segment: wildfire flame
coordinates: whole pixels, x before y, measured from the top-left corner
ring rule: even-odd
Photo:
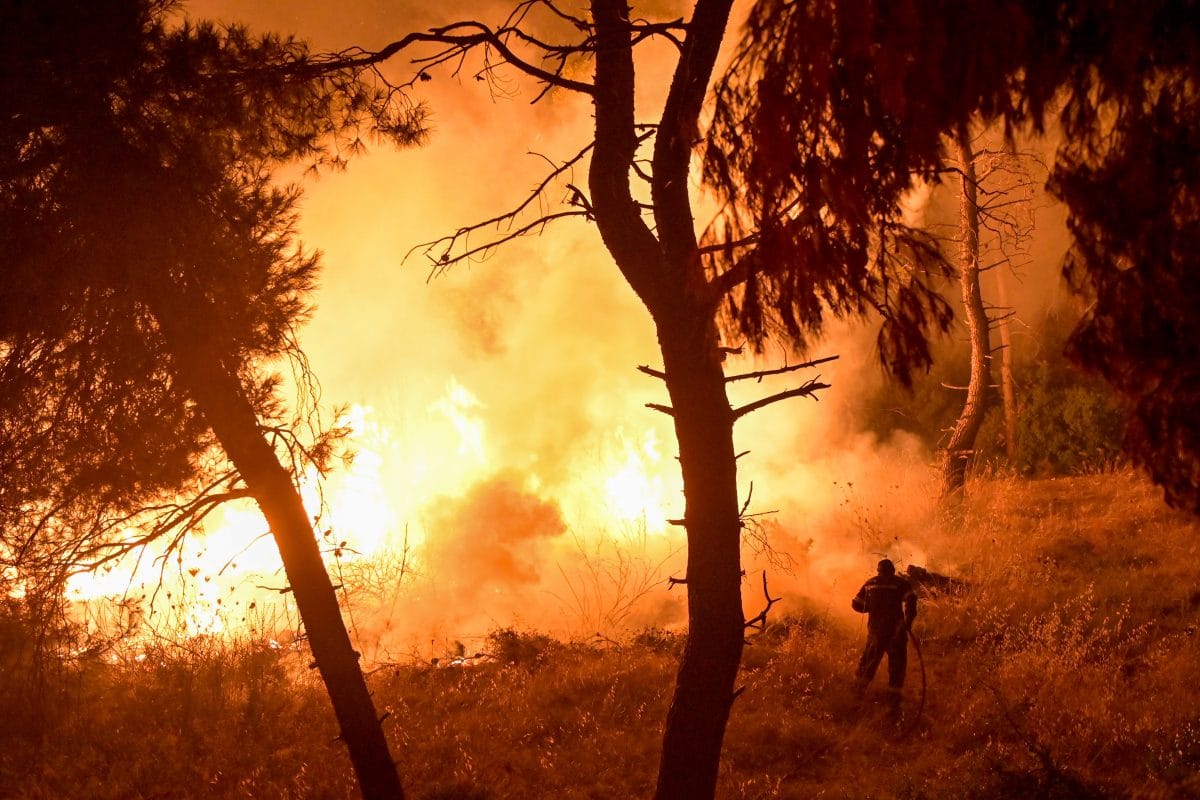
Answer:
[[[660,445],[653,431],[647,432],[643,441],[637,443],[621,431],[619,439],[624,452],[624,459],[618,464],[616,469],[603,483],[609,503],[608,507],[614,517],[625,522],[643,522],[649,532],[660,533],[666,530],[668,516],[666,487],[670,484],[671,476],[662,475],[664,467]]]
[[[322,545],[332,573],[358,562],[412,549],[410,564],[417,573],[429,567],[425,552],[430,534],[426,522],[431,509],[461,496],[496,472],[488,454],[492,447],[481,400],[453,376],[415,425],[382,418],[376,408],[362,404],[352,406],[339,424],[349,426],[353,460],[319,485],[314,473],[302,476],[301,491],[307,507],[316,515]],[[69,582],[68,597],[83,605],[132,596],[144,597],[150,615],[173,619],[186,634],[236,633],[251,627],[259,615],[248,613],[281,606],[284,618],[294,620],[279,555],[257,506],[245,500],[228,503],[212,515],[203,528],[169,555],[160,550],[128,558],[103,571],[76,575]],[[550,508],[559,509],[570,543],[558,546],[559,555],[596,550],[602,539],[633,524],[646,534],[664,535],[672,497],[680,497],[679,479],[673,459],[666,459],[657,431],[620,428],[581,452],[565,479],[530,473],[520,489]]]

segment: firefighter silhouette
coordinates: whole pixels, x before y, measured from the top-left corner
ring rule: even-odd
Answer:
[[[885,558],[878,563],[877,575],[866,581],[850,603],[856,612],[867,614],[867,640],[856,671],[856,688],[863,691],[874,676],[885,654],[888,659],[889,689],[898,694],[904,685],[908,648],[908,631],[917,615],[917,597],[908,579],[897,575],[893,562]]]

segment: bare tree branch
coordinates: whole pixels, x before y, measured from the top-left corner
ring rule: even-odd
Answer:
[[[489,252],[497,247],[534,231],[540,232],[550,223],[559,219],[574,217],[590,218],[590,212],[583,210],[567,211],[545,215],[504,235],[468,249],[456,256],[444,255],[436,260],[429,258],[435,263],[430,272],[430,278],[439,275],[451,266]],[[447,239],[458,239],[468,234],[475,226],[464,228],[449,237],[443,237],[443,241]]]
[[[747,497],[739,511],[739,517],[744,517],[749,506],[752,500],[753,492],[753,481],[751,481],[748,490]]]
[[[393,88],[405,88],[420,80],[428,80],[428,69],[455,61],[460,63],[452,72],[458,74],[467,55],[476,48],[483,46],[485,64],[473,77],[484,80],[496,67],[489,58],[488,50],[493,49],[500,55],[502,64],[507,64],[552,86],[591,95],[593,91],[591,84],[567,78],[563,74],[568,59],[573,55],[589,52],[592,48],[590,35],[578,44],[560,45],[543,42],[511,24],[494,29],[483,23],[475,21],[462,21],[453,24],[409,34],[377,51],[354,48],[310,59],[297,65],[292,71],[304,77],[325,74],[335,71],[374,69],[382,82]],[[397,86],[384,79],[377,67],[395,55],[417,44],[444,45],[442,49],[430,55],[414,58],[412,62],[420,68],[417,75],[408,83]],[[510,47],[510,39],[542,51],[542,60],[557,62],[553,68],[546,69],[522,58]]]
[[[726,376],[725,381],[730,383],[742,380],[753,379],[759,381],[768,376],[787,373],[820,365],[837,359],[841,356],[834,355],[794,365],[773,369]]]
[[[667,376],[666,373],[652,368],[647,365],[639,365],[637,368],[638,371],[661,380],[666,380]]]
[[[732,410],[732,416],[734,420],[774,403],[794,397],[810,397],[814,400],[818,399],[815,393],[820,390],[830,388],[830,384],[820,383],[819,378],[815,378],[798,387],[777,393]]]
[[[594,149],[594,140],[565,161],[557,165],[547,157],[536,154],[550,162],[552,169],[529,193],[524,200],[512,209],[488,219],[460,228],[453,233],[415,246],[406,253],[405,260],[420,249],[433,266],[429,277],[436,276],[451,266],[489,252],[494,248],[534,231],[540,231],[548,222],[567,217],[582,217],[589,220],[594,219],[594,212],[589,198],[572,181],[566,184],[569,193],[565,204],[578,210],[545,213],[516,229],[506,229],[504,234],[490,238],[483,244],[475,246],[465,245],[472,234],[493,226],[503,229],[512,224],[536,203],[541,201],[554,181],[568,173]],[[638,141],[643,141],[652,136],[654,131],[650,128],[640,133]],[[461,252],[454,251],[461,247]]]
[[[767,620],[768,613],[774,605],[782,599],[781,597],[772,598],[769,593],[766,572],[764,569],[762,575],[762,583],[766,606],[754,617],[746,621],[744,624],[747,629],[754,629],[760,631],[764,630]]]

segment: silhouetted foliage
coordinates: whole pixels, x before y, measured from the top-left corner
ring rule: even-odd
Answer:
[[[1189,23],[1179,19],[1180,29],[1156,31],[1147,55],[1129,66],[1132,75],[1113,75],[1121,81],[1103,89],[1114,96],[1089,134],[1067,147],[1051,186],[1069,206],[1074,248],[1067,262],[1067,274],[1091,305],[1069,345],[1071,358],[1097,371],[1134,404],[1125,444],[1127,451],[1149,469],[1172,503],[1200,512],[1200,234],[1200,50],[1195,23],[1200,9],[1195,9]]]
[[[1068,205],[1075,244],[1066,266],[1078,288],[1095,301],[1072,343],[1073,357],[1099,371],[1136,404],[1127,444],[1131,454],[1148,465],[1173,502],[1200,510],[1200,438],[1195,410],[1200,399],[1198,220],[1200,213],[1200,46],[1196,23],[1200,10],[1193,0],[1012,2],[766,0],[755,5],[741,48],[720,90],[705,174],[726,204],[726,223],[734,230],[766,230],[759,247],[772,248],[778,258],[764,258],[740,303],[729,308],[728,323],[757,338],[775,324],[794,337],[797,319],[821,319],[822,310],[806,302],[792,276],[796,267],[829,280],[819,256],[829,254],[848,267],[849,283],[834,275],[829,305],[835,309],[877,282],[869,266],[888,233],[899,236],[897,205],[913,176],[931,177],[945,170],[939,136],[963,130],[976,116],[1014,127],[1056,124],[1064,134],[1049,186]],[[885,328],[883,354],[911,352],[917,363],[928,360],[922,341],[888,335]],[[906,308],[921,309],[918,293]]]
[[[288,157],[334,164],[375,116],[396,121],[409,114],[405,137],[414,137],[419,114],[395,106],[385,94],[336,74],[316,80],[292,74],[308,57],[303,42],[171,19],[172,3],[135,0],[25,2],[7,1],[0,16],[0,100],[6,112],[0,125],[0,246],[7,256],[0,292],[0,505],[5,540],[18,554],[30,558],[40,541],[89,532],[102,541],[138,509],[196,491],[198,475],[220,478],[225,468],[205,455],[214,442],[204,421],[179,387],[147,302],[152,296],[171,303],[219,347],[266,419],[278,419],[284,410],[259,363],[295,349],[294,328],[307,314],[305,296],[314,286],[317,260],[294,245],[295,190],[275,188],[268,179],[271,162]],[[50,550],[67,559],[98,555],[75,543],[70,551]]]
[[[716,108],[705,152],[705,177],[723,202],[722,219],[710,232],[730,241],[750,237],[758,246],[746,255],[727,248],[725,256],[751,275],[737,298],[725,307],[724,323],[758,343],[775,331],[801,346],[820,333],[828,315],[878,310],[884,317],[878,347],[884,364],[907,383],[912,369],[930,365],[926,332],[948,327],[950,310],[928,278],[946,272],[931,236],[904,223],[900,202],[917,176],[933,179],[943,166],[942,134],[964,125],[978,102],[974,87],[962,85],[957,76],[1002,77],[1012,66],[1001,56],[1021,29],[1004,28],[981,47],[972,46],[978,18],[970,4],[766,0],[756,4],[735,57],[716,90]],[[1016,114],[1011,106],[999,106],[994,111]]]
[[[556,650],[562,650],[561,643],[546,635],[532,631],[521,631],[511,628],[493,630],[487,635],[486,652],[501,663],[514,666],[523,666],[531,669],[552,656]]]
[[[313,426],[314,443],[302,443],[297,430],[306,420],[288,420],[269,361],[291,357],[301,390],[314,388],[294,336],[314,284],[318,259],[295,244],[293,224],[296,191],[273,186],[270,171],[283,158],[337,164],[367,126],[402,142],[419,137],[419,114],[351,72],[312,65],[302,42],[173,20],[170,3],[153,0],[108,0],[82,7],[75,2],[5,3],[0,43],[5,124],[0,134],[0,242],[10,260],[0,290],[0,413],[5,416],[0,499],[5,516],[0,555],[19,569],[60,576],[67,569],[92,566],[169,533],[172,545],[224,498],[254,496],[272,531],[319,670],[365,797],[402,797],[402,789],[295,479],[303,465],[323,469],[337,432]],[[54,481],[35,471],[49,465]]]

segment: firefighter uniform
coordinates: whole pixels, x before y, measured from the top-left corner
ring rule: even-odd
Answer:
[[[878,574],[867,581],[852,600],[851,605],[854,610],[868,615],[868,630],[867,641],[856,672],[858,686],[863,689],[873,678],[884,655],[888,657],[889,688],[899,691],[903,686],[907,662],[908,630],[917,614],[917,597],[909,581],[895,574],[895,567],[890,560],[884,559],[878,565]]]

